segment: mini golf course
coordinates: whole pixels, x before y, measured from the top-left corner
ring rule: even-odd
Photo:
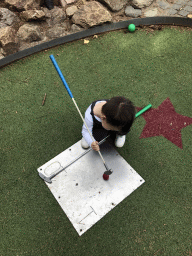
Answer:
[[[133,33],[128,33],[124,30],[110,32],[94,37],[86,38],[89,42],[85,44],[83,39],[40,52],[15,62],[5,67],[0,70],[1,126],[0,130],[1,142],[1,178],[0,189],[1,193],[0,208],[1,223],[0,240],[0,255],[67,255],[89,256],[112,255],[140,256],[147,255],[188,256],[192,255],[192,189],[192,174],[191,170],[192,162],[192,114],[191,110],[192,98],[192,84],[191,80],[192,68],[192,30],[189,28],[165,26],[162,30],[150,31],[146,28],[138,29]],[[145,183],[124,200],[83,235],[79,236],[43,181],[38,175],[37,168],[45,163],[81,139],[81,133],[82,121],[61,82],[49,58],[50,54],[54,55],[82,113],[94,100],[109,98],[115,96],[122,95],[132,100],[138,111],[147,105],[152,103],[152,108],[136,119],[130,132],[127,137],[125,146],[117,150],[121,155],[144,179]]]

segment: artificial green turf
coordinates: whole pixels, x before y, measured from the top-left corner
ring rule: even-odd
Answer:
[[[161,31],[155,31],[151,33],[141,30],[131,33],[116,31],[101,35],[96,39],[90,39],[89,44],[83,44],[83,40],[76,41],[26,58],[1,69],[0,73],[1,125],[0,131],[1,141],[1,177],[0,190],[1,194],[0,217],[1,221],[0,248],[0,255],[68,255],[94,255],[124,255],[129,256],[142,255],[179,255],[186,256],[192,254],[192,232],[191,228],[192,218],[191,168],[192,160],[192,125],[182,129],[183,150],[179,148],[164,137],[156,137],[141,139],[139,137],[145,125],[145,121],[142,116],[137,118],[123,148],[118,150],[126,160],[146,181],[143,185],[112,210],[81,237],[77,233],[45,184],[38,176],[37,169],[58,154],[81,139],[81,132],[82,122],[55,69],[49,58],[50,53],[54,55],[76,100],[79,107],[83,113],[91,102],[97,99],[109,98],[113,96],[122,95],[131,99],[136,106],[143,107],[150,103],[156,109],[168,96],[179,114],[192,117],[191,110],[192,97],[191,86],[192,65],[191,61],[192,49],[192,31],[187,29],[166,27]],[[47,96],[44,107],[41,105],[45,92]]]

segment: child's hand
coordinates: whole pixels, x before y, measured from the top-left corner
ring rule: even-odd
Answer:
[[[97,141],[93,141],[95,142],[92,142],[91,146],[93,150],[98,151],[100,150],[99,146]]]

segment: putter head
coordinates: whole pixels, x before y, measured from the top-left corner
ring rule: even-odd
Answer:
[[[104,172],[104,174],[109,175],[111,175],[113,172],[110,170],[108,170]]]
[[[43,174],[39,172],[39,176],[45,181],[49,183],[52,183],[51,179],[48,177],[47,177]]]

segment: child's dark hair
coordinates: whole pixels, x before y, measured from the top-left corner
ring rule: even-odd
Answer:
[[[106,116],[106,122],[114,126],[119,127],[121,128],[119,134],[123,135],[128,133],[132,125],[135,118],[135,108],[132,102],[128,99],[124,97],[120,96],[116,97],[114,97],[110,99],[107,103],[103,105],[102,109],[102,113]]]

